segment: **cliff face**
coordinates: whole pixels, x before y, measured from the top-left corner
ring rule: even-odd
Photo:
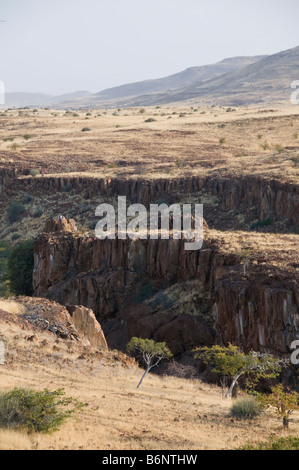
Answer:
[[[102,325],[110,347],[124,347],[127,340],[132,336],[145,335],[160,341],[166,341],[177,354],[187,351],[198,345],[231,342],[247,349],[266,350],[278,354],[289,354],[291,342],[299,338],[299,282],[289,274],[270,267],[252,265],[244,275],[244,269],[237,256],[224,252],[216,241],[207,236],[203,250],[187,252],[183,248],[183,242],[179,240],[109,240],[101,241],[91,238],[82,238],[66,234],[42,234],[36,241],[34,251],[34,289],[37,296],[49,296],[65,305],[83,305],[93,310]],[[190,279],[196,282],[198,292],[210,293],[205,304],[204,315],[189,315],[188,311],[177,313],[170,304],[162,306],[146,303],[143,298],[145,288],[150,289],[149,297],[176,284],[188,286]],[[204,301],[198,296],[196,307],[199,311]]]
[[[55,191],[59,192],[71,188],[76,192],[84,195],[85,199],[93,199],[100,195],[108,197],[112,195],[126,196],[133,202],[141,203],[147,206],[158,199],[169,198],[173,201],[181,201],[186,194],[202,193],[216,196],[219,202],[219,209],[227,211],[234,210],[253,210],[255,217],[261,220],[270,219],[274,221],[287,220],[294,225],[299,225],[299,186],[291,183],[283,183],[277,180],[269,180],[253,176],[234,178],[196,177],[169,179],[163,179],[150,181],[142,179],[136,180],[125,180],[114,178],[107,179],[103,178],[75,177],[58,177],[18,178],[13,170],[0,170],[0,192],[8,191],[17,186],[19,190],[30,191],[44,191],[48,192]]]
[[[10,190],[13,186],[15,182],[17,174],[15,170],[14,169],[10,170],[6,169],[1,169],[0,167],[0,195],[5,192]]]

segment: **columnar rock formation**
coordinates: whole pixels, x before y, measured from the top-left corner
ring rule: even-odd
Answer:
[[[299,225],[299,190],[296,184],[267,179],[262,177],[250,176],[233,178],[229,177],[210,177],[194,176],[187,178],[165,179],[158,179],[151,181],[143,179],[124,180],[116,178],[68,177],[53,177],[23,178],[18,176],[14,171],[2,169],[0,173],[0,193],[11,189],[16,183],[19,190],[30,191],[42,190],[46,192],[51,191],[63,191],[70,187],[75,191],[85,195],[86,199],[91,199],[100,195],[104,196],[119,195],[125,196],[142,204],[147,205],[160,198],[167,196],[179,201],[182,195],[200,192],[217,196],[221,210],[234,210],[243,207],[247,210],[254,209],[256,217],[262,220],[270,218],[274,221],[281,220],[287,220],[294,225]]]
[[[65,305],[82,305],[93,310],[100,321],[107,336],[108,344],[114,347],[124,346],[125,339],[136,334],[146,333],[159,340],[168,341],[178,354],[200,344],[223,343],[233,342],[247,349],[266,350],[278,354],[289,354],[291,342],[299,338],[299,281],[283,271],[252,265],[244,277],[244,269],[238,256],[225,253],[216,241],[207,235],[203,249],[199,251],[185,251],[181,240],[100,240],[64,234],[42,234],[35,242],[34,287],[36,295],[45,296],[50,293],[56,300]],[[198,280],[198,291],[210,292],[210,296],[207,320],[186,314],[179,316],[169,309],[160,310],[144,304],[140,307],[140,299],[137,294],[148,284],[155,293],[169,286],[191,280]],[[212,321],[212,328],[207,326]]]

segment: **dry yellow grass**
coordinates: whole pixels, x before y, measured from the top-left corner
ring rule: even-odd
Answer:
[[[164,177],[196,174],[201,175],[214,174],[215,170],[230,175],[251,174],[273,176],[298,182],[299,168],[291,159],[298,155],[299,145],[299,118],[298,107],[294,106],[273,109],[235,108],[234,112],[227,112],[227,108],[219,107],[200,108],[195,110],[187,106],[183,107],[166,106],[159,108],[146,108],[142,114],[139,107],[119,110],[91,110],[88,117],[86,111],[64,113],[64,111],[40,110],[37,114],[29,110],[23,111],[13,110],[0,117],[0,166],[14,167],[27,170],[36,169],[45,174],[84,174],[96,177],[122,176],[127,177]],[[145,123],[148,118],[154,118],[155,122]],[[24,134],[31,135],[30,139],[24,140]],[[86,132],[81,131],[86,127],[92,130]]]
[[[292,423],[290,431],[284,431],[274,415],[267,414],[254,421],[236,421],[231,419],[228,412],[233,401],[221,399],[221,388],[205,384],[200,381],[148,375],[141,389],[135,389],[142,371],[137,368],[116,360],[115,353],[111,352],[105,356],[99,357],[92,351],[86,351],[84,360],[78,358],[82,351],[77,348],[75,344],[68,344],[62,341],[56,341],[54,336],[47,333],[38,333],[38,342],[30,343],[25,339],[28,332],[17,325],[1,324],[1,332],[7,344],[7,365],[1,366],[0,383],[0,391],[8,390],[14,387],[30,387],[38,390],[45,388],[55,389],[63,387],[68,395],[77,398],[86,405],[78,421],[69,421],[57,432],[52,435],[28,434],[7,430],[0,430],[0,449],[37,449],[41,450],[56,449],[143,450],[214,450],[235,449],[249,441],[259,442],[265,440],[272,434],[279,436],[297,435],[299,431],[298,422]]]
[[[25,309],[20,303],[9,300],[1,300],[1,297],[0,300],[0,310],[2,310],[9,313],[16,314],[25,313]]]

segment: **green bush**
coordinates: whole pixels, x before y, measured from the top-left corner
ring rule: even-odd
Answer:
[[[252,224],[251,226],[251,230],[257,230],[255,229],[271,226],[273,224],[273,220],[270,218],[269,218],[262,221],[258,221]]]
[[[11,240],[14,241],[15,241],[21,238],[21,235],[17,233],[16,233],[12,235]]]
[[[37,207],[33,213],[32,216],[34,218],[40,218],[43,214],[43,209],[41,207]]]
[[[23,204],[20,203],[15,201],[9,206],[8,213],[8,217],[9,221],[11,224],[19,220],[23,216],[26,211],[26,210]]]
[[[39,170],[37,169],[31,169],[30,171],[30,175],[34,177],[35,177],[39,174]]]
[[[25,193],[23,197],[23,201],[22,199],[23,204],[27,204],[26,205],[31,203],[33,200],[33,195],[32,197],[29,193]]]
[[[246,398],[238,400],[234,403],[230,410],[231,417],[242,420],[251,419],[258,417],[261,412],[261,408],[259,404],[252,398]]]
[[[10,297],[11,293],[10,289],[9,282],[6,278],[7,274],[7,265],[9,256],[11,251],[11,247],[8,243],[2,242],[0,240],[0,297]]]
[[[10,252],[7,264],[7,271],[6,278],[10,283],[10,287],[12,292],[16,295],[24,295],[31,296],[33,292],[32,278],[33,272],[34,261],[33,256],[33,240],[27,240],[20,244]]]
[[[153,288],[151,284],[146,284],[148,285],[143,286],[140,290],[136,295],[134,301],[135,299],[135,304],[139,304],[152,297],[153,293]]]
[[[60,389],[53,391],[46,389],[42,391],[36,391],[28,389],[16,388],[11,391],[0,395],[0,428],[26,429],[30,432],[51,433],[58,430],[64,422],[83,407],[83,404],[72,398],[65,397],[64,389]]]
[[[253,451],[257,450],[272,451],[277,451],[290,450],[294,451],[295,450],[299,450],[299,437],[294,437],[288,436],[290,437],[280,438],[270,437],[268,441],[258,444],[254,444],[248,443],[243,447],[238,450]]]
[[[87,127],[84,127],[82,130],[82,132],[87,132],[91,131],[91,129]]]
[[[145,120],[145,123],[149,123],[156,122],[156,119],[152,118],[148,118],[150,119]]]
[[[27,140],[31,139],[31,135],[30,134],[26,134],[22,137],[26,140]]]

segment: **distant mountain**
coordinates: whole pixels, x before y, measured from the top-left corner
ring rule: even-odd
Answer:
[[[119,88],[115,90],[114,100],[110,99],[113,95],[113,89],[91,96],[91,102],[102,106],[111,104],[121,106],[136,106],[159,105],[180,102],[195,102],[199,104],[236,105],[263,104],[270,104],[289,101],[291,94],[291,83],[299,78],[299,46],[270,56],[263,56],[248,58],[241,58],[227,59],[213,66],[200,67],[177,74],[182,80],[186,75],[195,79],[194,83],[184,84],[178,88],[164,90],[156,88],[156,91],[146,92],[139,95],[123,97],[119,95]],[[134,84],[120,87],[122,91],[127,90],[133,90]],[[171,77],[161,80],[165,83],[173,83]],[[230,65],[234,70],[220,72]],[[208,77],[209,73],[214,73],[214,77]]]
[[[163,103],[197,99],[224,104],[235,105],[265,103],[281,102],[286,100],[290,101],[291,91],[291,83],[296,80],[299,80],[299,46],[267,57],[255,63],[250,64],[242,68],[204,82],[200,81],[171,95],[161,97],[157,97],[157,102]]]
[[[77,92],[56,96],[40,93],[25,93],[20,92],[12,93],[5,93],[5,105],[0,106],[0,107],[5,108],[14,108],[29,107],[36,107],[53,106],[53,104],[63,102],[67,100],[74,100],[92,95],[87,91],[77,91]]]
[[[40,93],[27,93],[17,92],[15,93],[5,93],[5,104],[1,106],[6,108],[11,107],[11,108],[15,107],[17,108],[21,107],[34,106],[38,107],[43,106],[50,100],[53,96]]]
[[[255,56],[253,57],[238,57],[225,59],[219,63],[208,65],[189,68],[181,72],[163,78],[132,83],[108,89],[73,103],[77,107],[103,107],[128,106],[132,103],[141,104],[155,104],[155,99],[159,99],[165,95],[168,96],[182,89],[188,88],[197,83],[218,77],[230,72],[241,69],[249,65],[258,62],[267,56]],[[63,106],[69,104],[71,103],[63,103]]]
[[[60,96],[54,96],[39,94],[17,93],[7,94],[5,107],[48,106],[59,109],[65,109],[108,108],[159,105],[182,102],[205,104],[229,105],[270,104],[289,101],[291,94],[291,82],[299,80],[299,46],[270,56],[237,57],[226,59],[218,63],[209,65],[189,68],[179,73],[163,78],[133,83],[107,89],[95,94],[85,91],[81,91]]]

